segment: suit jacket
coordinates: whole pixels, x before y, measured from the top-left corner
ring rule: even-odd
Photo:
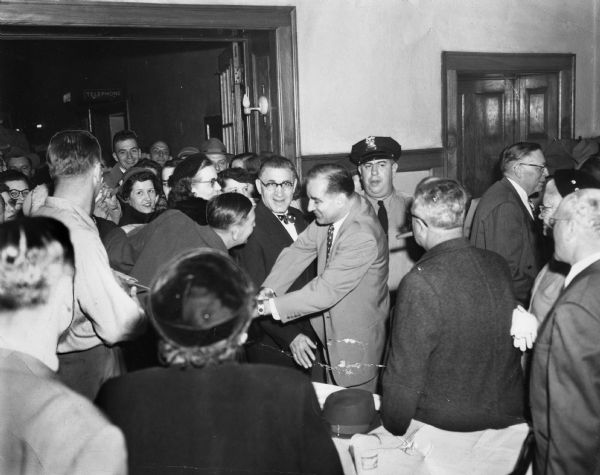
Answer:
[[[506,262],[496,253],[475,248],[464,237],[443,242],[428,251],[402,281],[399,287],[391,337],[391,348],[383,375],[382,420],[388,430],[397,435],[405,434],[412,418],[448,431],[476,431],[493,428],[501,428],[523,422],[524,399],[520,352],[513,347],[509,334],[515,302],[511,286],[510,273]]]
[[[304,474],[342,475],[340,461],[328,427],[321,416],[321,411],[312,385],[303,375],[285,368],[263,365],[242,365],[227,363],[216,366],[203,368],[186,367],[155,368],[131,373],[105,383],[96,401],[113,422],[123,430],[127,442],[130,474],[181,474],[187,466],[191,472],[231,475],[256,474],[267,475]]]
[[[291,245],[294,241],[277,217],[261,201],[255,206],[256,224],[254,230],[245,245],[237,249],[233,253],[240,266],[245,269],[253,281],[257,289],[260,287],[275,263],[277,258],[283,249]],[[293,367],[298,367],[292,358],[283,354],[277,349],[289,352],[289,345],[298,334],[302,333],[316,341],[316,336],[308,320],[304,319],[285,324],[275,321],[269,317],[253,321],[254,330],[250,336],[251,341],[247,352],[249,361],[278,364]],[[291,286],[290,290],[300,289],[316,276],[316,265],[309,265]],[[295,219],[294,225],[299,235],[306,228],[307,223],[301,212],[295,208],[291,207],[287,210]]]
[[[354,193],[349,213],[340,227],[327,260],[326,255],[328,226],[322,226],[312,222],[291,246],[283,250],[263,285],[274,290],[278,296],[273,300],[283,323],[313,313],[325,311],[324,317],[311,318],[311,323],[328,353],[332,377],[337,384],[344,386],[364,386],[374,392],[386,338],[385,328],[389,310],[388,275],[388,247],[384,232],[370,204],[363,198]],[[316,258],[318,258],[318,276],[301,289],[283,295],[302,271]]]
[[[126,474],[126,450],[123,435],[115,426],[111,425],[90,401],[72,391],[58,381],[55,374],[40,361],[30,355],[7,349],[0,349],[0,474],[51,474],[55,475],[86,474]]]
[[[121,170],[119,163],[116,163],[111,169],[103,173],[103,179],[105,184],[109,187],[114,189],[119,187],[124,174]]]
[[[476,210],[471,230],[470,240],[477,247],[494,251],[503,256],[508,262],[512,277],[514,291],[517,299],[524,307],[528,307],[530,294],[535,278],[542,266],[542,246],[539,228],[514,188],[507,178],[503,178],[487,190],[481,198]]]
[[[536,445],[534,473],[555,474],[600,474],[600,265],[600,261],[596,261],[577,275],[561,294],[546,320],[542,325],[534,349],[530,390],[530,401]]]
[[[198,248],[205,247],[221,250],[226,253],[227,249],[221,238],[209,226],[201,226],[178,210],[166,210],[151,222],[136,230],[125,237],[117,231],[115,232],[119,239],[109,239],[110,243],[107,247],[109,258],[114,267],[125,269],[131,269],[129,274],[137,279],[141,284],[149,286],[162,267],[175,257],[187,251]],[[120,265],[115,263],[115,261],[121,261]]]

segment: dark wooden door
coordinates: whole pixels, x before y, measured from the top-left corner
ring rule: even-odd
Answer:
[[[459,103],[458,107],[460,124],[459,145],[462,158],[457,165],[458,180],[475,196],[480,196],[498,177],[499,170],[498,163],[499,152],[514,135],[514,108],[512,79],[468,79],[459,79]]]
[[[499,159],[502,148],[519,141],[530,141],[540,143],[543,150],[552,138],[559,137],[559,114],[558,73],[546,74],[508,75],[497,75],[490,77],[458,76],[458,102],[457,106],[459,130],[458,139],[458,148],[457,177],[474,197],[479,197],[495,181],[500,178]]]

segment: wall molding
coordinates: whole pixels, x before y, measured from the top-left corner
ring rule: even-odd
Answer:
[[[444,148],[426,148],[424,149],[402,150],[401,158],[398,161],[398,167],[397,172],[422,171],[439,168],[443,167],[444,159]],[[304,155],[301,157],[302,173],[306,173],[309,169],[318,164],[336,162],[351,170],[355,169],[355,165],[350,162],[348,153],[338,153],[336,154]]]

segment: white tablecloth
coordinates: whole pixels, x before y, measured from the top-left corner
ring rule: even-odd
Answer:
[[[406,434],[402,437],[392,435],[381,426],[367,434],[356,434],[351,439],[333,438],[341,460],[345,475],[462,475],[466,474],[505,475],[511,472],[517,460],[523,442],[528,432],[527,424],[519,424],[503,429],[472,432],[455,432],[445,431],[417,421],[412,421]],[[344,388],[320,383],[313,383],[321,406],[328,395]],[[379,395],[374,395],[377,410],[379,408]]]

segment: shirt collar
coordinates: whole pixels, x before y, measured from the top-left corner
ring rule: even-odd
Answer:
[[[45,204],[46,206],[61,209],[65,209],[72,210],[75,214],[79,216],[87,222],[92,226],[95,227],[95,224],[91,216],[87,213],[81,208],[70,201],[66,199],[58,197],[52,196],[46,197]]]
[[[573,264],[570,270],[565,279],[564,287],[567,287],[571,283],[574,278],[588,267],[600,259],[600,252],[597,252],[588,256]]]
[[[529,203],[529,198],[525,190],[515,181],[508,177],[506,177],[509,182],[511,183],[514,188],[531,216],[533,217],[533,213],[531,209],[531,207]]]

